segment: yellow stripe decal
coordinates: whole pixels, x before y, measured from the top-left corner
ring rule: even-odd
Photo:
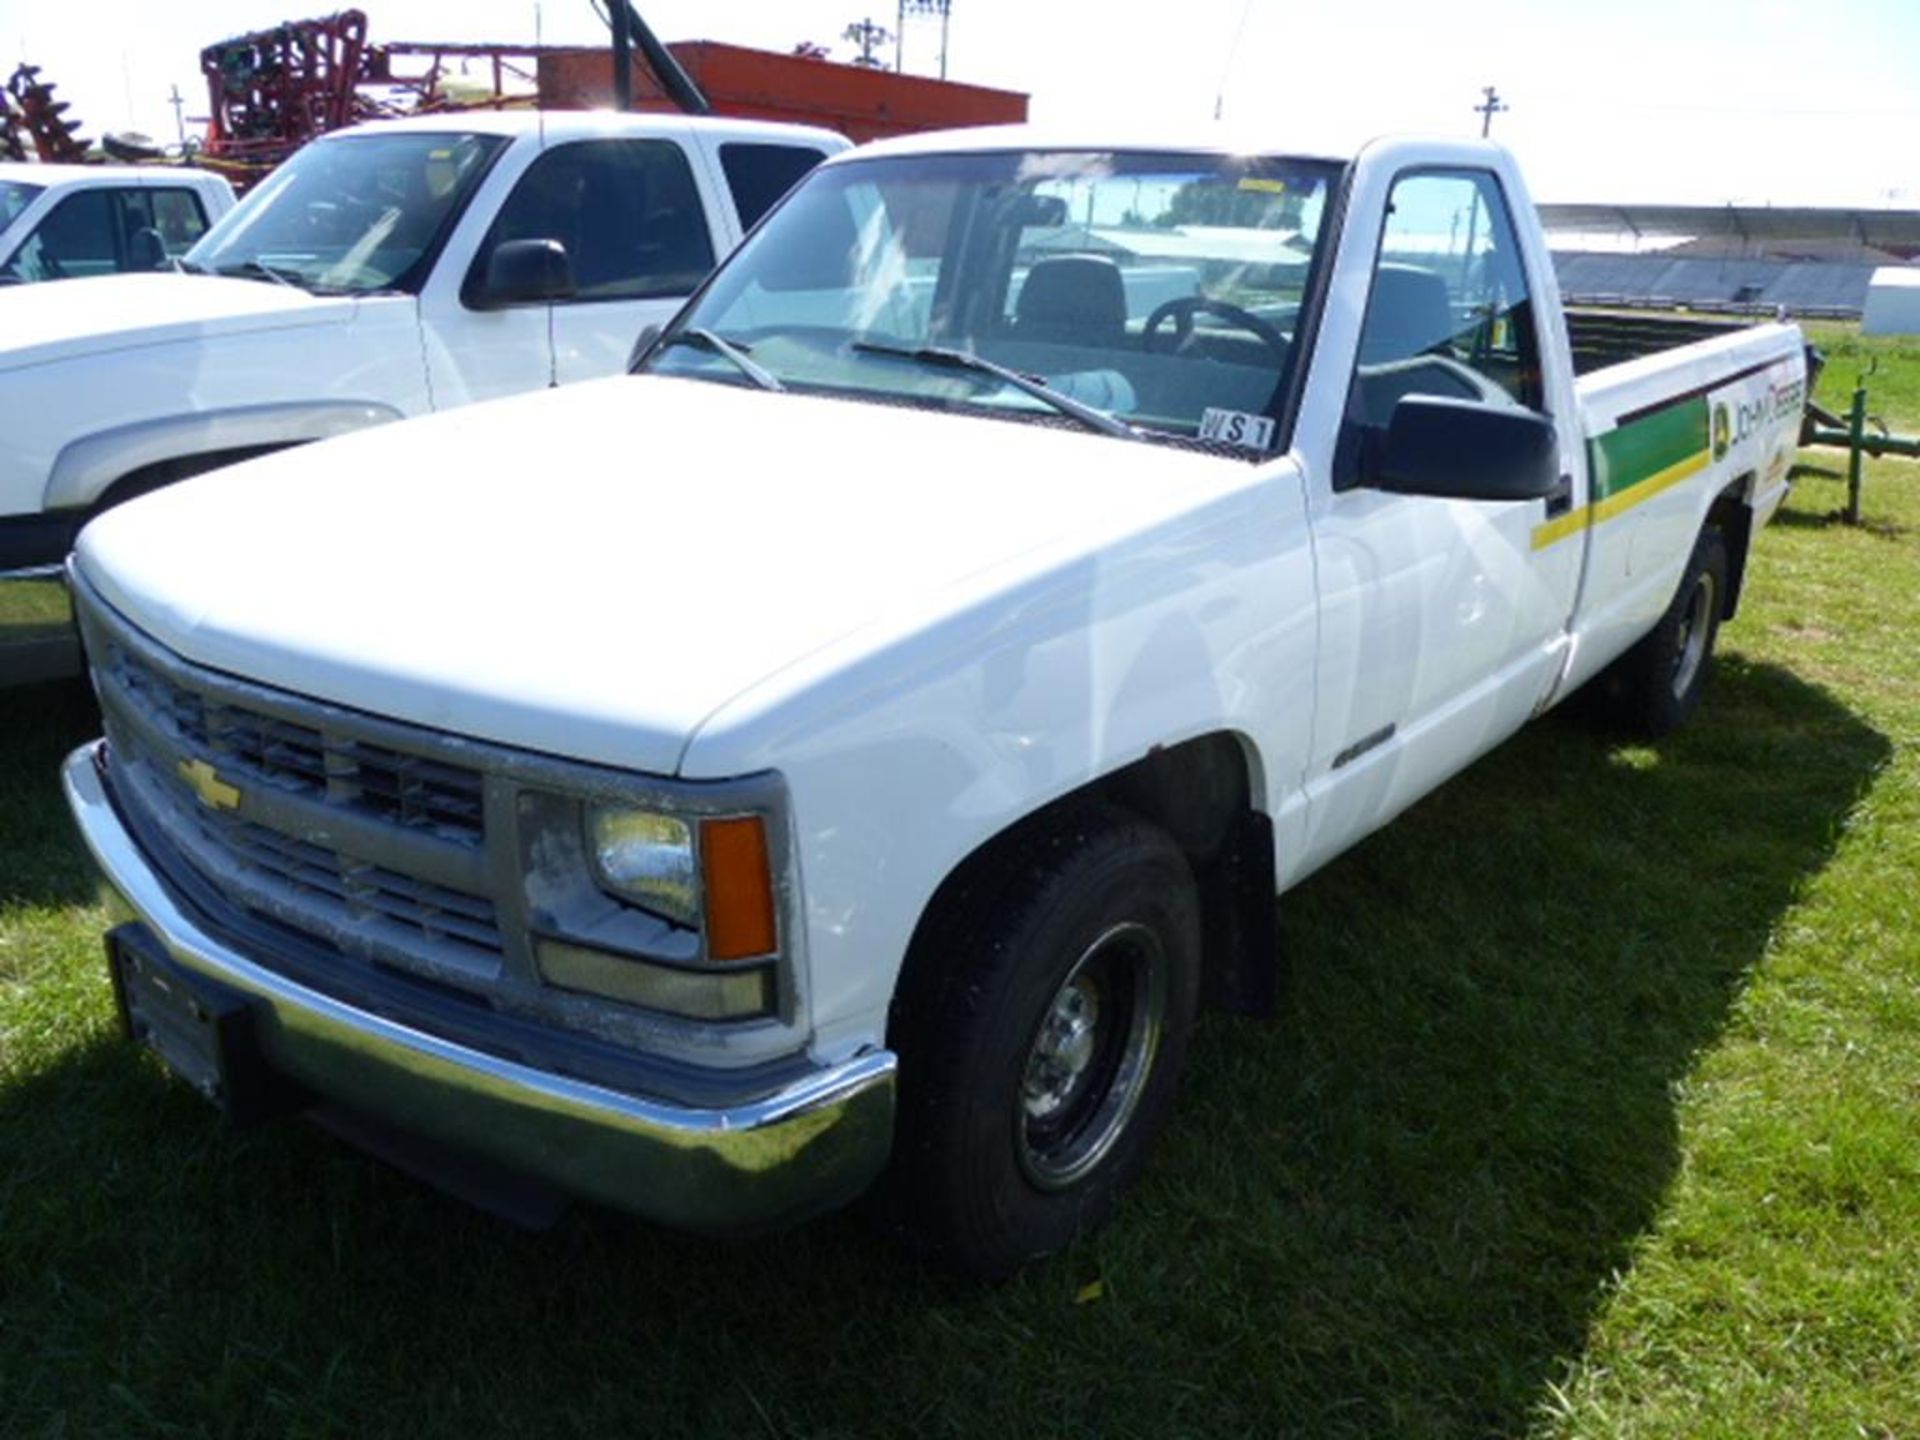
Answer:
[[[1711,462],[1711,449],[1703,449],[1594,504],[1537,526],[1532,533],[1532,548],[1536,550],[1544,548],[1593,524],[1602,523],[1649,499],[1707,468]]]

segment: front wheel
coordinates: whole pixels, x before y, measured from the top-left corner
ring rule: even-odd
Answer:
[[[933,1257],[984,1278],[997,1278],[1101,1223],[1140,1168],[1174,1093],[1199,994],[1200,926],[1193,880],[1183,854],[1163,831],[1121,811],[1090,810],[1020,840],[975,873],[931,921],[904,978],[892,1029],[902,1068],[895,1156],[882,1196],[895,1227]]]
[[[1697,708],[1712,668],[1713,651],[1727,588],[1728,562],[1725,541],[1717,529],[1708,528],[1700,534],[1674,599],[1653,629],[1600,676],[1600,693],[1609,715],[1625,728],[1645,738],[1658,738],[1682,726]]]

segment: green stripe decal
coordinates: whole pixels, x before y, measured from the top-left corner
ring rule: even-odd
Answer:
[[[1709,449],[1708,406],[1705,397],[1696,397],[1655,412],[1601,436],[1592,449],[1594,500],[1603,501]]]
[[[1704,396],[1676,402],[1623,425],[1588,444],[1592,494],[1591,504],[1535,527],[1531,546],[1537,550],[1610,519],[1706,468],[1711,460],[1708,405]]]

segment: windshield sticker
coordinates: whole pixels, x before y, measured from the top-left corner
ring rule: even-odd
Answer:
[[[1250,176],[1241,178],[1238,182],[1237,188],[1242,191],[1253,191],[1277,194],[1284,194],[1287,188],[1284,181],[1261,177]]]
[[[1259,449],[1267,448],[1273,435],[1274,420],[1267,416],[1208,406],[1202,413],[1198,434],[1199,438]]]

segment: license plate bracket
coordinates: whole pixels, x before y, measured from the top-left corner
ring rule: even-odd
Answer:
[[[259,1011],[244,994],[193,972],[173,960],[140,924],[118,926],[106,936],[108,967],[123,1029],[128,1037],[155,1053],[169,1069],[239,1126],[251,1126],[304,1108],[310,1100],[298,1085],[272,1069],[259,1041]]]

